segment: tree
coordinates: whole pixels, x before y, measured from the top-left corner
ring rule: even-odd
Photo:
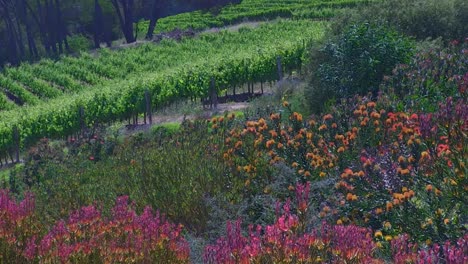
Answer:
[[[135,37],[133,29],[134,19],[133,14],[134,4],[134,0],[110,0],[116,12],[119,22],[121,28],[127,43],[132,43],[136,41],[136,37]]]

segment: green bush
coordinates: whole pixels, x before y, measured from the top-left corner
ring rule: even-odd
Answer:
[[[364,95],[370,92],[376,94],[380,83],[384,75],[388,75],[397,64],[408,62],[413,54],[413,45],[411,40],[399,34],[395,31],[382,26],[365,23],[352,25],[340,35],[330,40],[320,49],[311,51],[311,70],[313,74],[312,79],[307,89],[306,96],[313,112],[317,112],[323,109],[324,103],[329,100],[350,97],[356,94]]]
[[[414,37],[419,40],[424,40],[428,38],[436,39],[440,37],[447,41],[456,40],[463,40],[468,34],[468,3],[464,0],[386,0],[372,5],[363,6],[359,9],[349,9],[340,16],[336,16],[333,26],[334,32],[340,32],[343,27],[350,24],[361,22],[368,22],[372,21],[381,23],[394,28],[403,33]]]
[[[87,51],[93,47],[93,45],[92,41],[85,36],[83,35],[74,35],[68,38],[68,42],[70,49],[71,52],[74,53],[82,51]]]

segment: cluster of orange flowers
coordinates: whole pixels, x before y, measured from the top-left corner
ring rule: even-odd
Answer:
[[[445,135],[429,138],[423,135],[422,127],[424,120],[417,113],[389,112],[377,103],[362,98],[362,103],[357,105],[350,116],[337,110],[333,114],[325,114],[319,119],[304,120],[301,114],[292,111],[287,119],[276,113],[271,114],[270,118],[248,121],[243,129],[232,128],[226,139],[227,150],[224,155],[225,160],[230,164],[237,167],[240,173],[250,179],[262,175],[268,175],[265,164],[285,163],[295,170],[299,178],[306,180],[315,180],[326,176],[337,179],[335,186],[343,195],[337,199],[337,207],[348,204],[353,208],[368,204],[361,215],[353,214],[339,218],[339,222],[356,222],[360,218],[366,222],[371,218],[408,206],[421,190],[439,197],[443,195],[443,185],[457,186],[464,176],[464,162],[458,159],[456,166],[451,161],[458,158],[453,155],[453,144]],[[437,177],[440,163],[450,170],[441,183]],[[319,215],[325,217],[337,211],[327,206]],[[437,130],[432,128],[431,133]]]

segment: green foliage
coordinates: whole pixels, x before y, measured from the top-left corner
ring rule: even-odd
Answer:
[[[228,192],[230,183],[224,163],[220,160],[223,140],[222,133],[208,133],[208,121],[198,121],[188,122],[180,126],[171,125],[146,134],[136,134],[119,143],[98,135],[92,135],[88,138],[71,140],[67,142],[54,145],[45,140],[31,150],[26,158],[25,168],[15,171],[10,184],[10,189],[20,192],[27,187],[36,194],[38,208],[47,223],[63,216],[69,211],[99,201],[107,212],[117,195],[130,195],[137,203],[138,209],[148,205],[159,209],[176,222],[182,223],[192,231],[204,231],[209,212],[204,202],[205,197],[217,195],[221,191]]]
[[[189,29],[200,30],[206,29],[212,27],[220,27],[234,24],[246,21],[253,21],[272,20],[278,18],[311,19],[327,19],[335,16],[341,10],[345,8],[353,8],[360,5],[367,4],[372,0],[335,0],[331,1],[327,0],[316,1],[302,0],[252,0],[248,1],[243,1],[239,4],[224,6],[216,15],[210,12],[198,11],[184,13],[159,19],[155,29],[155,33],[169,32],[178,29],[185,30]],[[149,25],[149,21],[142,21],[137,24],[139,30],[144,31],[139,34],[144,35]]]
[[[433,48],[419,52],[411,61],[408,65],[399,65],[393,70],[392,75],[388,76],[382,84],[381,89],[389,96],[394,97],[392,101],[398,103],[390,107],[399,111],[403,111],[411,109],[417,111],[433,112],[437,110],[439,103],[449,96],[456,98],[466,98],[466,89],[468,81],[468,54],[466,51],[468,47],[468,41],[461,43],[454,41],[447,47],[439,47]]]
[[[93,47],[93,44],[91,40],[85,36],[84,35],[78,34],[79,35],[74,35],[68,38],[68,42],[70,49],[70,50],[72,53],[76,53],[82,51],[87,51]]]
[[[371,92],[376,95],[380,83],[384,75],[390,74],[392,70],[397,64],[408,62],[413,52],[413,44],[409,39],[399,34],[395,31],[384,27],[367,23],[353,25],[347,29],[335,39],[330,40],[319,50],[312,50],[311,55],[312,71],[314,75],[309,86],[308,91],[306,95],[310,102],[311,109],[316,112],[322,108],[325,101],[332,99],[336,99],[349,97],[358,94],[363,95]]]
[[[344,27],[353,23],[377,21],[388,26],[395,28],[401,32],[421,40],[428,38],[436,38],[441,37],[447,41],[455,39],[462,40],[468,35],[468,3],[463,0],[386,0],[370,5],[362,6],[358,9],[348,11],[341,15],[336,17],[334,25],[334,31],[339,32]]]

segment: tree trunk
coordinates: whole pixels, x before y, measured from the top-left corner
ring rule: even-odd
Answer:
[[[27,39],[28,43],[28,47],[30,55],[31,58],[34,59],[38,57],[38,52],[37,48],[33,34],[31,24],[31,22],[27,12],[27,7],[26,0],[21,1],[21,15],[23,22],[25,25]]]
[[[65,46],[65,50],[70,53],[70,51],[67,39],[67,32],[65,22],[63,19],[62,13],[59,0],[55,0],[55,4],[57,16],[57,18],[56,16],[58,28],[57,26],[57,32],[59,45],[61,48],[62,44]],[[62,50],[61,53],[63,52]]]
[[[160,17],[161,12],[160,11],[161,7],[162,9],[162,0],[153,0],[153,3],[151,13],[150,21],[148,29],[146,36],[146,39],[150,40],[153,36],[153,33],[155,29],[157,22],[157,21]]]
[[[95,4],[94,23],[94,40],[95,48],[99,48],[100,46],[100,39],[102,34],[103,20],[103,14],[102,9],[99,3],[99,0],[95,0]]]
[[[133,0],[112,0],[112,5],[113,5],[118,17],[121,28],[127,43],[131,43],[135,42],[135,39],[133,31]],[[121,5],[122,7],[119,6]]]

